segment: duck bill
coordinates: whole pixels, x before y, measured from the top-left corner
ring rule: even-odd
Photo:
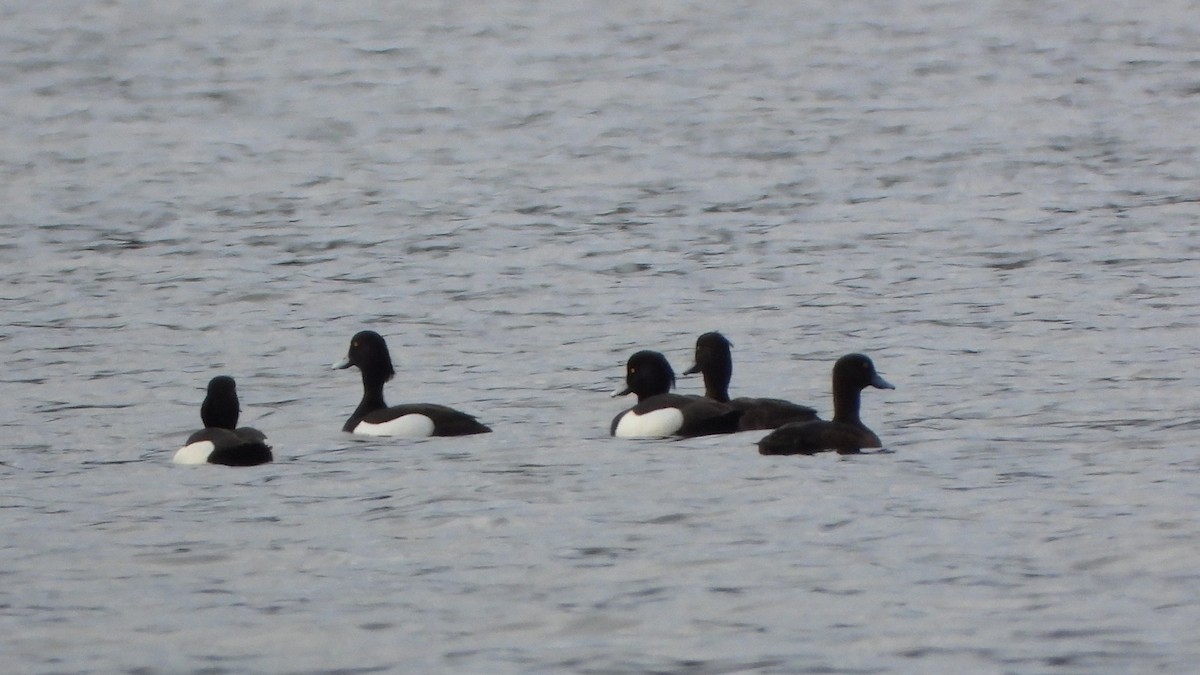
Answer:
[[[625,396],[633,393],[629,387],[625,387],[614,391],[611,395],[613,398]]]
[[[870,383],[872,387],[883,389],[895,389],[894,385],[888,382],[876,373],[872,378]]]
[[[682,375],[689,375],[697,373],[701,371],[701,368],[699,364],[696,364],[684,371],[683,371]]]
[[[348,368],[352,365],[350,360],[348,356],[331,365],[331,369],[336,370],[344,369]]]

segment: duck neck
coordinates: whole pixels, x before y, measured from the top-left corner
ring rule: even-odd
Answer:
[[[383,409],[387,407],[383,395],[384,384],[387,378],[379,378],[370,376],[367,372],[363,372],[362,378],[364,391],[363,396],[359,405],[354,414],[355,417],[361,417],[375,410]]]
[[[232,430],[236,429],[239,416],[239,406],[236,399],[232,402],[221,400],[205,400],[201,408],[201,416],[203,425],[207,428],[220,428]]]
[[[848,424],[861,425],[859,414],[861,389],[852,385],[841,383],[835,380],[833,384],[834,412],[833,421]]]
[[[639,404],[654,396],[669,393],[669,388],[658,388],[652,391],[644,390],[640,390],[636,392],[637,396],[637,400]]]
[[[710,399],[720,402],[729,402],[728,388],[731,377],[731,368],[716,363],[704,369],[702,373],[706,391],[705,396]]]

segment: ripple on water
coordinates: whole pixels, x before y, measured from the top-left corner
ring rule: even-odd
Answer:
[[[1119,5],[1015,6],[911,3],[866,21],[861,3],[681,11],[670,6],[416,6],[368,17],[353,2],[289,9],[256,0],[206,12],[134,13],[120,4],[26,5],[5,9],[5,217],[0,244],[5,454],[4,536],[7,661],[24,670],[190,670],[720,672],[1188,671],[1196,661],[1195,510],[1195,271],[1192,19],[1184,2],[1137,13]],[[631,350],[657,348],[683,371],[699,332],[722,330],[736,343],[733,390],[806,402],[830,414],[829,367],[844,352],[868,352],[898,390],[864,394],[863,417],[892,451],[864,457],[759,457],[754,433],[651,444],[610,439],[606,423],[629,402],[609,399]],[[327,370],[358,329],[386,334],[398,367],[388,401],[436,401],[479,412],[496,433],[472,439],[353,439],[339,430],[361,394],[359,377]],[[168,458],[195,425],[205,381],[219,372],[238,378],[244,421],[269,433],[278,461],[243,471],[171,465]],[[699,378],[678,378],[678,392],[701,394]]]

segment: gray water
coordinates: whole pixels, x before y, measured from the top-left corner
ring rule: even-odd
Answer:
[[[1200,455],[1197,106],[1200,102],[1200,4],[1051,2],[296,2],[15,2],[0,7],[0,294],[1,300],[0,647],[7,672],[961,673],[1192,672],[1200,658]],[[660,349],[682,371],[698,333],[720,329],[735,342],[734,394],[785,397],[829,412],[829,366],[842,353],[864,351],[897,389],[865,392],[863,416],[890,451],[870,456],[759,457],[758,432],[678,441],[612,440],[607,423],[631,401],[609,399],[633,350]],[[339,431],[361,394],[356,371],[328,371],[363,327],[387,336],[400,372],[387,391],[390,402],[438,401],[481,416],[495,434],[423,441],[351,438]],[[245,422],[268,433],[278,461],[255,469],[173,466],[170,455],[197,426],[204,385],[216,373],[238,379]],[[680,378],[679,392],[701,392],[698,378]]]

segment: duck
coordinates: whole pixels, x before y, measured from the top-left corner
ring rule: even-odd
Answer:
[[[614,397],[636,394],[639,401],[635,406],[618,414],[611,422],[610,435],[622,438],[662,438],[674,436],[689,437],[736,432],[738,420],[742,413],[727,404],[696,396],[689,396],[669,393],[675,382],[675,374],[664,354],[644,349],[635,353],[628,359],[626,367],[626,387],[613,394]]]
[[[208,384],[205,398],[201,406],[201,418],[205,428],[192,434],[183,446],[173,455],[173,462],[186,465],[213,464],[232,466],[251,466],[272,462],[273,456],[264,433],[254,428],[237,426],[240,410],[235,381],[231,376],[214,376]]]
[[[359,435],[419,438],[433,436],[460,436],[492,432],[491,428],[481,423],[474,416],[446,406],[432,403],[418,403],[388,406],[383,397],[384,384],[396,374],[385,339],[377,332],[365,330],[352,336],[346,356],[331,367],[336,370],[357,366],[361,373],[363,386],[363,396],[359,405],[343,426],[343,431]]]
[[[834,415],[832,421],[793,422],[779,427],[758,442],[757,446],[761,455],[809,455],[824,451],[834,450],[841,454],[854,454],[865,448],[881,448],[882,444],[878,436],[864,425],[859,416],[861,391],[868,386],[883,389],[896,389],[893,385],[880,376],[870,358],[862,354],[854,353],[838,358],[832,370],[832,387],[834,403]]]
[[[705,388],[705,397],[728,404],[735,408],[744,411],[739,421],[738,431],[774,429],[791,422],[803,422],[820,420],[817,411],[810,407],[775,398],[757,398],[741,397],[731,400],[728,393],[728,387],[732,374],[731,342],[722,334],[714,331],[702,334],[696,341],[694,365],[683,373],[687,375],[702,372]]]

